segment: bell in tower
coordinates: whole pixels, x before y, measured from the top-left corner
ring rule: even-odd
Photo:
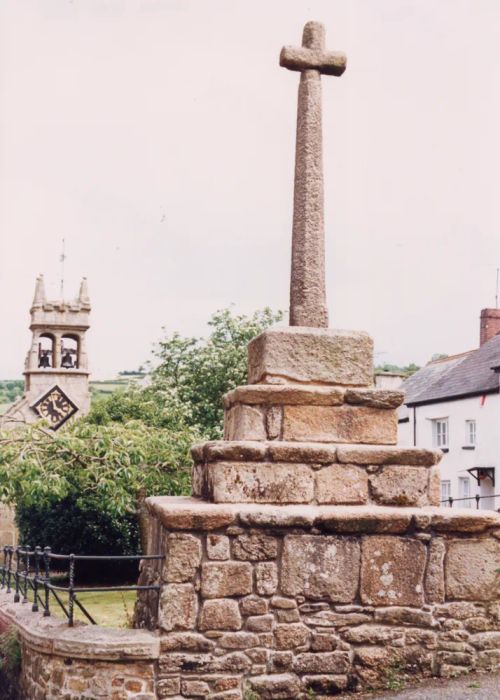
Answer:
[[[51,367],[51,363],[49,353],[49,351],[45,350],[41,350],[39,356],[39,360],[38,367],[41,368],[47,368]]]
[[[70,351],[65,351],[62,357],[61,366],[62,367],[66,369],[69,369],[74,367],[72,355],[71,355]]]

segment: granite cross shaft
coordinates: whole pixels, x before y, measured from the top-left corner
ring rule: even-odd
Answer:
[[[292,247],[292,262],[290,292],[290,326],[327,327],[328,323],[325,283],[324,214],[322,140],[321,74],[340,76],[346,68],[346,58],[344,54],[324,50],[325,32],[322,24],[308,21],[303,30],[302,47],[283,47],[280,56],[280,65],[289,69],[301,72],[298,99]]]

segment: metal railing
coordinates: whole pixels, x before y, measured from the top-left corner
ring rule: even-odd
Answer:
[[[445,499],[441,500],[441,504],[446,504],[445,508],[446,507],[453,507],[454,503],[465,501],[475,501],[476,505],[476,509],[480,509],[480,501],[484,499],[491,499],[500,498],[500,495],[490,495],[484,496],[476,495],[476,496],[457,498],[449,497]]]
[[[74,625],[75,604],[90,623],[94,625],[98,624],[78,598],[78,594],[88,592],[156,591],[159,599],[160,585],[139,585],[82,587],[76,586],[76,561],[132,561],[164,559],[164,555],[132,555],[92,556],[71,554],[67,555],[53,553],[50,547],[29,549],[29,546],[3,546],[3,561],[0,565],[0,588],[9,593],[14,592],[14,602],[28,603],[32,597],[32,611],[37,612],[42,608],[44,616],[51,616],[50,606],[51,596],[55,600],[68,619],[69,627]],[[54,560],[68,562],[68,586],[51,584],[51,564]],[[63,601],[61,593],[68,593],[67,607]]]

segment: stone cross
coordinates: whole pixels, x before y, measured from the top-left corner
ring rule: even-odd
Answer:
[[[325,50],[325,30],[322,24],[308,21],[303,30],[302,47],[283,47],[280,56],[280,65],[289,69],[301,72],[298,99],[292,247],[292,261],[290,295],[290,326],[328,327],[325,281],[324,216],[322,137],[321,74],[340,76],[346,68],[346,58],[344,54]]]

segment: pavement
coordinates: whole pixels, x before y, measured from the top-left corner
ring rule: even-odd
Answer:
[[[354,694],[341,696],[353,700],[393,700],[500,700],[500,673],[490,673],[486,674],[470,674],[452,679],[434,679],[413,687],[408,687],[403,690],[395,691],[382,691],[366,694]]]

